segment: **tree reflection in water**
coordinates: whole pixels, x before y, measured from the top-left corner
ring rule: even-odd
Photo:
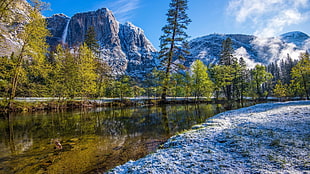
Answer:
[[[93,110],[82,110],[69,112],[21,114],[12,114],[0,117],[0,173],[92,173],[103,172],[116,166],[124,163],[130,160],[135,160],[155,151],[158,146],[170,137],[178,132],[188,129],[193,125],[201,123],[217,113],[224,111],[223,105],[200,104],[198,105],[169,105],[158,107],[124,108],[117,109],[105,108]],[[62,149],[55,148],[55,140],[59,141],[62,145]]]

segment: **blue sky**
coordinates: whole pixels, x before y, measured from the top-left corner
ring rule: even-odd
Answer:
[[[188,28],[187,32],[191,37],[191,39],[213,33],[222,33],[231,34],[235,33],[246,34],[253,34],[266,37],[273,36],[277,36],[286,32],[293,31],[301,31],[310,34],[310,0],[189,0],[188,3],[189,10],[187,12],[192,21]],[[166,14],[169,7],[170,0],[42,0],[51,4],[51,10],[42,12],[47,17],[57,13],[63,13],[70,17],[79,12],[85,12],[94,10],[105,7],[111,9],[119,22],[123,23],[129,21],[135,25],[143,29],[149,40],[158,48],[159,42],[159,38],[162,34],[161,28],[166,24]]]

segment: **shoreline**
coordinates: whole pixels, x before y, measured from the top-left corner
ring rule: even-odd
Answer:
[[[108,173],[209,173],[297,173],[310,172],[310,101],[295,101],[291,102],[271,103],[258,104],[248,107],[221,113],[207,120],[203,124],[194,126],[189,131],[172,137],[154,153],[147,156],[136,161],[130,161],[109,171]]]
[[[0,100],[0,113],[21,112],[26,112],[49,111],[54,111],[70,109],[82,109],[102,107],[121,107],[150,106],[159,106],[169,104],[199,104],[203,103],[212,104],[223,104],[227,105],[228,109],[236,104],[241,104],[249,102],[258,102],[260,101],[252,100],[237,101],[215,100],[209,100],[203,99],[199,100],[191,99],[184,99],[186,98],[178,99],[172,98],[163,103],[160,99],[127,99],[110,98],[106,99],[98,99],[82,100],[78,99],[68,100],[64,100],[50,99],[52,100],[45,99],[45,100],[34,98],[36,99],[28,98],[27,99],[13,100],[11,107],[8,107],[8,101]]]
[[[113,98],[93,99],[83,100],[79,99],[61,100],[54,98],[29,98],[18,98],[12,101],[11,107],[8,107],[8,103],[9,102],[0,97],[0,113],[28,112],[47,111],[61,111],[65,110],[94,108],[101,107],[118,107],[153,106],[158,106],[170,104],[199,104],[203,103],[210,104],[223,104],[227,110],[231,110],[234,105],[238,104],[242,107],[244,107],[243,103],[247,103],[251,102],[255,103],[274,102],[279,100],[279,98],[257,99],[245,99],[241,101],[239,100],[232,100],[232,101],[212,99],[202,98],[198,100],[192,97],[187,98],[179,97],[171,97],[167,98],[167,101],[161,101],[160,98],[144,98],[146,97],[138,98],[126,98],[122,99],[118,98]],[[303,99],[291,98],[286,100],[293,101],[298,101]]]

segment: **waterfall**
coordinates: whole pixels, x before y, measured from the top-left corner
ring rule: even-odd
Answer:
[[[68,33],[68,29],[70,21],[70,18],[67,22],[67,23],[62,36],[62,44],[63,46],[66,42],[67,35]]]

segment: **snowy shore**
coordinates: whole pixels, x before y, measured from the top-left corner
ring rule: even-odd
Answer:
[[[209,119],[202,125],[193,126],[193,129],[182,134],[177,135],[171,138],[156,152],[136,161],[130,161],[123,165],[113,169],[108,173],[210,173],[310,173],[310,101],[299,101],[297,102],[273,103],[259,104],[254,106],[226,112],[217,115]]]

